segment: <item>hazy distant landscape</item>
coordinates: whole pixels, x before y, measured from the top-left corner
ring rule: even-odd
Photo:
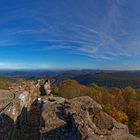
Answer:
[[[6,77],[10,79],[18,78],[29,79],[27,80],[32,80],[40,78],[47,78],[54,79],[56,84],[62,82],[63,80],[67,80],[70,79],[75,80],[82,84],[87,85],[88,85],[91,83],[95,83],[100,86],[111,88],[111,87],[115,87],[124,88],[128,86],[132,86],[134,88],[140,88],[140,71],[121,71],[103,70],[15,70],[0,70],[0,75]]]

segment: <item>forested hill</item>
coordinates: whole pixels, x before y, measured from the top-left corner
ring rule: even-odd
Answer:
[[[101,73],[99,74],[93,74],[95,75],[89,74],[85,75],[81,75],[74,77],[74,80],[76,80],[82,84],[83,84],[87,85],[91,83],[95,83],[100,86],[111,87],[116,87],[123,88],[128,86],[132,86],[134,88],[140,88],[140,77],[131,76],[129,77],[126,75],[122,76],[124,75],[121,76],[121,73],[105,74]]]
[[[57,85],[61,83],[62,81],[70,79],[75,80],[82,84],[87,85],[88,85],[91,83],[95,83],[100,86],[109,87],[116,87],[123,88],[129,86],[133,87],[134,88],[140,88],[140,71],[113,71],[95,70],[72,70],[64,71],[58,70],[60,71],[54,70],[56,71],[46,70],[33,70],[28,71],[0,71],[0,75],[3,75],[9,79],[16,79],[21,78],[25,79],[32,80],[40,78],[46,78],[53,79]]]
[[[129,86],[133,87],[134,88],[140,88],[140,71],[122,71],[118,72],[98,72],[94,74],[89,74],[91,73],[85,74],[78,74],[80,75],[73,73],[67,73],[69,72],[61,74],[54,77],[57,82],[58,83],[59,83],[64,80],[71,79],[78,81],[80,83],[85,85],[89,85],[91,83],[95,83],[100,86],[109,87],[116,87],[123,88]]]

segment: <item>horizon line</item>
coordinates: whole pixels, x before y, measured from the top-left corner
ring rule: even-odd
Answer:
[[[99,71],[140,71],[140,69],[98,69],[94,68],[96,69],[89,68],[85,69],[86,68],[76,69],[77,68],[73,69],[65,69],[61,68],[63,69],[0,69],[0,71],[80,71],[84,70]]]

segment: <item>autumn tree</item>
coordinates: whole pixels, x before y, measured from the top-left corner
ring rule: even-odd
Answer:
[[[90,94],[91,90],[90,88],[83,85],[80,85],[77,81],[73,80],[68,80],[64,81],[60,86],[59,89],[59,96],[61,96],[67,98],[73,98],[79,96],[83,96],[88,95],[89,92]]]
[[[118,109],[112,106],[109,105],[104,108],[106,112],[110,115],[116,120],[122,123],[123,123],[127,124],[128,120],[128,116],[126,115],[127,114],[121,111],[117,110]]]
[[[122,94],[126,102],[129,103],[130,101],[131,100],[136,98],[136,92],[134,88],[133,90],[133,88],[129,86],[130,87],[127,87],[124,89]]]

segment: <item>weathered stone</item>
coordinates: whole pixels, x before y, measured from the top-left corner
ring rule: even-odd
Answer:
[[[50,95],[51,91],[51,84],[50,80],[46,80],[44,84],[44,89],[46,93],[46,95]]]
[[[54,104],[47,102],[47,104],[44,104],[43,110],[42,114],[45,125],[41,132],[42,134],[42,140],[52,140],[50,139],[58,140],[56,139],[63,140],[67,139],[74,140],[72,139],[83,140],[137,140],[139,139],[129,134],[128,128],[124,125],[115,121],[115,120],[103,111],[101,106],[90,98],[91,97],[84,96],[86,97],[79,97],[69,100],[64,100],[62,103],[56,102]],[[57,100],[59,101],[59,97],[57,97]],[[69,136],[69,138],[66,137]]]
[[[87,96],[78,97],[73,99],[68,100],[64,98],[54,96],[50,94],[43,96],[39,96],[39,92],[43,92],[40,90],[41,84],[37,85],[33,82],[24,82],[23,85],[17,85],[20,87],[12,86],[17,88],[16,89],[12,88],[12,91],[15,95],[7,93],[11,93],[11,91],[5,91],[5,96],[2,94],[0,94],[2,98],[0,100],[2,104],[0,104],[1,108],[9,103],[5,110],[0,119],[0,140],[6,140],[10,137],[10,140],[53,140],[137,140],[139,139],[129,134],[128,127],[120,123],[119,123],[103,111],[102,107],[96,102],[94,100]],[[46,93],[51,89],[49,81],[47,84],[44,84],[44,89]]]

